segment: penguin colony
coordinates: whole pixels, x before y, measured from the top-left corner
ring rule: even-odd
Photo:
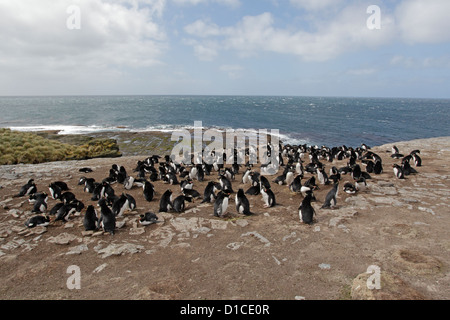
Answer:
[[[311,202],[319,202],[314,193],[321,188],[329,190],[319,210],[338,209],[337,199],[340,191],[352,195],[366,190],[372,175],[382,174],[384,169],[381,157],[364,144],[360,147],[354,148],[343,146],[330,148],[325,146],[289,145],[280,145],[278,158],[280,171],[276,176],[264,174],[270,164],[257,169],[248,162],[244,165],[238,165],[249,153],[249,149],[241,150],[234,149],[229,153],[217,154],[213,151],[208,155],[215,161],[191,165],[175,164],[168,155],[163,157],[154,155],[136,163],[131,175],[125,167],[114,164],[109,169],[109,175],[100,181],[84,176],[79,177],[77,191],[89,194],[91,203],[86,204],[80,201],[65,182],[57,181],[50,183],[47,190],[39,192],[35,181],[31,178],[14,197],[28,197],[34,216],[23,223],[30,228],[68,222],[74,216],[82,216],[84,229],[88,231],[101,231],[113,235],[116,231],[116,219],[137,209],[136,199],[127,192],[132,189],[140,188],[142,197],[137,200],[145,203],[159,202],[159,212],[183,213],[188,206],[195,206],[195,201],[199,199],[201,204],[207,203],[211,205],[211,213],[218,218],[226,218],[233,212],[243,216],[254,215],[251,204],[259,197],[265,209],[277,206],[276,195],[270,184],[284,186],[286,194],[302,196],[298,209],[299,222],[309,225],[315,222],[317,213]],[[393,174],[395,179],[404,179],[409,175],[419,173],[413,168],[422,166],[419,150],[414,150],[406,155],[400,153],[397,147],[393,145],[391,157],[399,162],[393,165]],[[139,215],[138,222],[144,226],[159,223],[158,214],[154,212],[147,212]],[[177,195],[169,188],[156,190],[155,181],[172,186],[180,186]],[[197,182],[209,180],[205,188],[199,192],[195,188]],[[345,160],[347,164],[339,168],[335,166],[334,160]],[[79,170],[80,175],[94,172],[89,168],[83,168]],[[57,203],[50,207],[48,203],[49,195]],[[270,142],[266,147],[269,153],[274,149]],[[342,183],[343,177],[347,175],[349,182]],[[239,184],[239,189],[233,189],[233,184]],[[229,159],[234,159],[233,164],[229,166]]]

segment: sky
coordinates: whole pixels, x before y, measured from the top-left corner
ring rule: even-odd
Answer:
[[[450,0],[348,0],[64,0],[0,0],[0,96],[21,95],[247,95],[450,98]]]

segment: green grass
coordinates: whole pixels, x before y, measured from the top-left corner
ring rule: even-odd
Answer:
[[[18,132],[3,128],[0,131],[0,165],[8,165],[21,163],[28,164],[36,164],[46,162],[73,160],[80,160],[103,157],[117,157],[121,156],[118,145],[114,139],[92,139],[81,144],[77,145],[66,143],[51,139],[47,139],[43,136],[28,132]]]

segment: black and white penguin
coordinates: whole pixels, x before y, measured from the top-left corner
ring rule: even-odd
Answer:
[[[16,197],[30,196],[29,195],[37,192],[37,189],[34,179],[30,179],[26,184],[22,186],[18,194],[13,196],[13,197],[17,198]]]
[[[328,176],[325,171],[324,168],[318,168],[316,169],[317,173],[317,178],[320,184],[322,185],[326,185],[330,184],[330,182]]]
[[[155,194],[154,185],[150,182],[146,181],[143,186],[143,193],[144,197],[147,202],[151,202],[153,199]]]
[[[182,192],[183,195],[187,197],[191,197],[192,199],[196,199],[201,198],[201,195],[197,190],[193,189],[183,189]]]
[[[183,195],[179,195],[181,196],[176,197],[174,201],[173,202],[173,210],[174,208],[175,212],[180,213],[184,212],[185,208],[185,201],[192,202],[192,197],[190,197]]]
[[[167,190],[162,196],[160,200],[159,211],[160,212],[168,212],[172,210],[173,208],[172,196],[172,192],[171,190]]]
[[[414,165],[417,167],[421,167],[422,165],[422,160],[420,156],[416,153],[412,153],[411,155],[414,162]]]
[[[97,213],[94,206],[92,205],[91,205],[87,207],[83,220],[83,225],[85,229],[85,231],[93,231],[97,230],[98,224],[98,218]]]
[[[411,174],[416,174],[418,173],[415,169],[411,167],[410,163],[408,161],[404,161],[401,166],[403,171],[403,173],[406,177],[407,176]]]
[[[171,185],[178,185],[179,183],[176,174],[172,172],[168,172],[165,176],[164,180],[163,181]]]
[[[50,218],[46,215],[37,215],[32,217],[25,222],[25,226],[29,228],[33,228],[35,227],[42,226],[44,227],[49,225],[50,223]]]
[[[48,194],[45,192],[41,192],[43,193],[36,193],[30,194],[28,199],[29,203],[33,204],[39,201],[45,200],[43,201],[48,202]]]
[[[135,182],[135,178],[132,176],[127,176],[125,179],[123,185],[124,183],[124,188],[127,190],[131,190],[133,187]]]
[[[275,196],[273,192],[270,188],[261,188],[261,191],[262,199],[264,203],[264,207],[267,208],[274,207],[276,204]]]
[[[354,180],[358,180],[362,175],[362,171],[360,166],[359,164],[355,164],[353,167],[353,169],[351,173],[351,175]]]
[[[62,191],[69,191],[70,189],[67,184],[68,183],[66,183],[62,181],[54,181],[56,182],[51,183],[57,185],[61,190]]]
[[[252,213],[250,210],[250,205],[248,200],[244,193],[244,191],[243,189],[239,189],[237,195],[236,193],[235,199],[236,209],[238,213],[243,214],[248,216],[253,214]]]
[[[152,212],[148,212],[139,216],[139,224],[146,226],[157,223],[158,222],[158,218],[156,214]]]
[[[56,205],[52,207],[52,208],[49,212],[48,214],[52,216],[55,216],[60,208],[65,204],[62,203],[57,203]]]
[[[37,198],[34,204],[32,211],[32,213],[45,213],[47,210],[47,198],[48,198],[44,192],[41,197]]]
[[[194,184],[192,179],[191,178],[187,178],[189,179],[183,180],[180,184],[180,186],[181,190],[186,189],[193,189]]]
[[[230,191],[222,191],[218,193],[218,194],[214,204],[214,216],[217,217],[222,217],[226,214],[228,207]]]
[[[349,182],[348,182],[346,183],[345,183],[343,187],[343,191],[348,194],[354,194],[358,191],[357,190],[354,184],[353,184]]]
[[[294,193],[298,193],[301,192],[302,183],[301,182],[302,177],[301,175],[297,175],[294,179],[290,185],[289,183],[289,190]]]
[[[90,173],[94,171],[90,168],[86,168],[88,167],[79,169],[79,172],[86,173]]]
[[[216,198],[216,193],[215,195],[216,187],[216,183],[212,181],[210,181],[204,190],[203,199],[202,203],[209,203],[215,200]]]
[[[299,207],[299,218],[301,223],[310,224],[314,223],[313,222],[315,211],[311,204],[311,202],[313,199],[313,194],[312,192],[308,192]]]
[[[367,183],[365,178],[363,177],[362,176],[359,180],[355,181],[355,187],[356,191],[361,192],[361,191],[365,191],[367,188]]]
[[[373,172],[377,175],[381,174],[383,173],[383,169],[382,162],[380,159],[376,159],[378,160],[375,160],[374,169],[373,167]]]
[[[59,200],[65,204],[67,204],[77,199],[74,193],[67,191],[60,195]]]
[[[125,211],[128,210],[129,210],[129,203],[128,199],[125,194],[123,194],[113,203],[112,210],[113,214],[117,217],[122,217]]]
[[[251,183],[251,179],[250,174],[252,172],[251,168],[247,168],[243,174],[241,182],[243,184]]]
[[[252,186],[244,193],[246,194],[254,196],[259,195],[261,192],[261,188],[258,186]]]
[[[53,183],[52,182],[49,186],[49,191],[52,198],[56,200],[60,198],[62,194],[62,190],[61,189],[57,184]]]
[[[101,215],[99,221],[99,228],[103,229],[104,232],[109,232],[113,236],[116,228],[116,217],[109,207],[107,206],[106,199],[100,199],[99,204],[98,202],[100,209],[101,207]]]
[[[393,167],[394,174],[397,179],[405,179],[402,167],[400,165],[396,164],[394,164]]]
[[[91,194],[94,193],[95,189],[99,184],[98,182],[97,185],[94,178],[85,178],[83,183],[84,185],[84,192],[91,193]]]
[[[333,187],[328,193],[326,197],[325,201],[322,207],[321,207],[322,209],[329,208],[333,208],[335,207],[337,203],[338,190],[339,183],[335,183]]]
[[[232,193],[235,191],[233,191],[231,182],[228,178],[223,175],[220,175],[218,179],[222,190],[225,191],[230,191],[228,192]]]
[[[261,175],[260,178],[260,188],[263,189],[270,189],[271,187],[271,186],[267,178],[266,177]]]

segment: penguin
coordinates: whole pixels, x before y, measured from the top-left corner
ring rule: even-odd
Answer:
[[[184,212],[185,208],[185,201],[192,202],[192,197],[190,197],[183,195],[179,195],[181,196],[176,197],[174,201],[173,202],[173,210],[174,208],[175,212],[180,213]]]
[[[250,175],[250,182],[252,186],[259,186],[260,182],[259,177],[259,173],[255,172],[251,172]]]
[[[48,197],[46,193],[42,193],[36,200],[33,207],[32,212],[33,213],[45,213],[47,210],[47,201]]]
[[[190,197],[194,200],[195,199],[197,199],[201,197],[201,195],[197,190],[193,189],[183,189],[182,192],[183,195],[189,197]]]
[[[62,181],[57,181],[55,182],[52,183],[56,185],[62,190],[60,191],[69,191],[70,189],[67,184],[68,183],[66,183]]]
[[[321,207],[322,209],[329,208],[333,208],[335,207],[337,203],[338,190],[339,183],[335,183],[333,187],[328,193],[326,197],[325,201],[322,207]]]
[[[37,215],[32,217],[25,222],[25,226],[29,228],[33,228],[35,227],[42,226],[44,227],[49,225],[50,223],[50,218],[46,215]]]
[[[101,215],[99,221],[99,227],[103,229],[104,232],[108,232],[112,235],[114,235],[115,230],[116,226],[116,217],[109,207],[108,207],[106,203],[106,199],[100,199],[99,204],[99,205],[101,209]]]
[[[87,207],[83,220],[83,225],[85,229],[85,231],[93,231],[97,230],[98,220],[97,213],[94,206],[92,205],[91,205]]]
[[[274,180],[272,181],[275,183],[279,185],[282,185],[286,183],[286,174],[282,174],[284,175],[279,176]]]
[[[315,176],[313,176],[310,178],[304,183],[304,187],[312,188],[310,189],[313,190],[319,189],[319,188],[316,183],[316,179]]]
[[[217,217],[222,217],[226,214],[228,207],[230,191],[221,191],[217,196],[217,197],[214,204],[214,216]]]
[[[112,207],[112,211],[116,217],[122,217],[125,211],[129,210],[130,211],[134,210],[135,205],[133,205],[134,200],[130,195],[126,194],[123,193],[116,201],[115,200]]]
[[[55,216],[60,208],[65,205],[62,203],[57,203],[49,212],[48,214],[52,216]]]
[[[69,221],[70,215],[77,213],[81,213],[84,207],[84,205],[82,202],[75,199],[69,203],[64,203],[58,210],[56,214],[56,218],[55,221],[61,221],[65,222]]]
[[[239,189],[237,195],[236,193],[235,199],[236,209],[238,213],[243,214],[247,216],[249,216],[253,214],[250,210],[250,205],[248,200],[244,193],[244,191],[243,189]]]
[[[254,196],[259,195],[261,192],[261,188],[258,186],[252,186],[244,193],[246,194]]]
[[[379,158],[379,160],[375,160],[375,162],[373,172],[377,175],[382,174],[383,172],[382,162]]]
[[[365,162],[366,166],[366,172],[369,173],[373,173],[374,171],[374,162],[370,160],[368,160]]]
[[[59,198],[59,200],[65,204],[67,204],[75,200],[76,200],[76,195],[71,192],[64,192]]]
[[[324,185],[328,185],[330,182],[328,176],[325,171],[324,168],[317,168],[317,177],[319,181],[320,184]]]
[[[357,181],[355,183],[355,187],[356,191],[360,192],[361,191],[365,191],[367,188],[367,183],[365,178],[363,177],[362,177]]]
[[[50,194],[54,200],[56,200],[60,198],[62,193],[62,189],[56,184],[55,183],[51,183],[49,186],[49,190]]]
[[[203,199],[202,203],[209,203],[216,199],[215,190],[216,183],[211,181],[210,181],[204,190]]]
[[[270,188],[261,188],[261,193],[264,204],[264,207],[267,208],[274,207],[276,204],[275,196],[273,192]]]
[[[416,153],[412,153],[411,155],[413,159],[414,163],[416,167],[421,167],[422,165],[422,160],[418,154]]]
[[[190,179],[183,180],[180,184],[180,186],[181,190],[186,189],[192,189],[194,184],[193,185],[193,180],[189,178]]]
[[[131,190],[133,187],[135,180],[136,179],[132,176],[127,176],[125,179],[124,184],[124,188],[127,190]]]
[[[297,175],[289,186],[289,190],[294,193],[298,193],[301,192],[301,188],[302,186],[301,181],[302,177],[301,175]]]
[[[100,197],[105,198],[114,196],[115,192],[114,190],[109,183],[103,181],[102,186],[100,193]]]
[[[46,201],[44,202],[48,202],[48,194],[44,192],[42,193],[36,193],[29,195],[28,202],[32,204],[37,203],[35,202],[44,200]]]
[[[399,151],[398,147],[394,145],[394,146],[391,147],[391,153],[394,154],[398,154],[399,152]]]
[[[233,191],[231,182],[228,178],[223,175],[220,175],[218,179],[222,190],[225,191],[230,191],[228,192],[232,193],[235,191]]]
[[[361,177],[362,173],[361,167],[357,164],[356,163],[353,167],[353,169],[351,173],[351,175],[354,180],[358,180]]]
[[[313,201],[313,196],[312,192],[308,192],[300,205],[298,210],[299,212],[299,218],[301,223],[309,224],[309,225],[313,223],[313,219],[314,217],[315,211],[311,204],[312,199]]]
[[[411,167],[410,163],[407,161],[405,161],[402,165],[402,170],[405,176],[407,176],[411,174],[416,174],[418,173],[415,169]]]
[[[95,188],[100,184],[97,183],[96,185],[95,179],[91,178],[88,178],[84,179],[84,192],[91,193],[91,194],[94,193]]]
[[[397,179],[405,179],[402,167],[400,165],[396,164],[394,164],[393,167],[394,175],[395,175]]]
[[[136,209],[136,201],[134,197],[129,194],[125,194],[125,195],[127,198],[129,205],[129,210],[132,211]]]
[[[144,197],[147,202],[151,202],[153,200],[155,192],[153,184],[150,182],[146,181],[143,186],[143,191]]]
[[[86,173],[90,173],[94,171],[90,168],[81,168],[80,170],[79,168],[79,172]]]
[[[270,183],[269,183],[268,179],[264,176],[260,176],[260,186],[261,190],[264,189],[271,189]]]
[[[345,183],[343,187],[343,191],[348,194],[354,194],[358,191],[357,190],[354,184],[353,184],[349,182],[348,182],[346,183]]]
[[[18,194],[13,196],[15,198],[19,197],[28,196],[37,192],[37,189],[34,179],[30,179],[26,184],[22,186]]]
[[[148,212],[139,216],[139,222],[140,224],[145,226],[157,223],[158,222],[158,218],[156,214],[152,212]]]
[[[165,182],[170,184],[171,185],[178,185],[179,183],[176,176],[173,172],[170,172],[166,174],[165,178]]]
[[[171,190],[167,190],[162,196],[160,200],[159,211],[160,212],[168,212],[173,209],[172,196],[172,192]]]
[[[252,172],[251,169],[252,168],[247,168],[243,174],[241,182],[243,184],[251,183],[250,173]]]

